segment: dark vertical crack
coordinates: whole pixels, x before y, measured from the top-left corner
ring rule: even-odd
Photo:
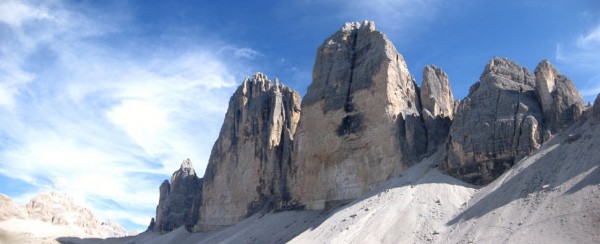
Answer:
[[[326,78],[322,93],[322,97],[321,98],[322,100],[325,99],[325,94],[327,93],[327,89],[330,79],[331,74],[335,63],[335,59],[333,58],[327,74],[327,78]]]
[[[496,122],[498,119],[498,108],[500,103],[500,99],[502,91],[500,90],[499,89],[496,103],[495,113],[493,124],[493,133],[492,148],[497,148],[496,145],[497,140],[496,135],[497,135],[496,126]]]
[[[353,78],[354,70],[356,63],[356,59],[355,55],[358,33],[355,31],[352,35],[352,49],[350,50],[351,58],[351,63],[350,76],[347,90],[346,99],[344,107],[344,111],[347,113],[353,112],[354,108],[352,103],[352,99],[351,95]]]
[[[519,146],[520,142],[519,138],[521,135],[522,131],[522,123],[519,129],[519,133],[517,136],[517,119],[520,109],[521,99],[521,95],[524,89],[520,88],[518,96],[517,104],[517,108],[515,112],[513,120],[514,120],[513,133],[512,140],[514,144],[515,137],[518,136],[517,139],[516,145],[514,148],[515,156],[519,154],[518,149],[519,151]]]

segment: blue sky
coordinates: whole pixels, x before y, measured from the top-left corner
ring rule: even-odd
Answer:
[[[433,63],[447,72],[456,98],[463,98],[493,56],[507,57],[533,70],[540,60],[548,59],[563,73],[573,79],[587,101],[593,101],[600,88],[600,1],[526,0],[522,1],[414,0],[383,0],[361,1],[342,0],[242,1],[23,1],[4,0],[0,2],[0,192],[10,196],[22,203],[38,192],[53,190],[69,193],[103,218],[115,220],[134,230],[143,230],[153,215],[158,199],[158,186],[187,158],[191,158],[198,174],[203,175],[210,151],[219,131],[229,98],[242,79],[260,70],[272,78],[279,77],[282,82],[304,94],[310,82],[316,48],[346,21],[374,20],[378,29],[385,32],[405,58],[411,72],[420,84],[422,67]]]

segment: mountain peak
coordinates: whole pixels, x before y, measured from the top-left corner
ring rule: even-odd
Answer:
[[[192,166],[192,162],[189,158],[185,160],[182,161],[184,162],[181,162],[181,166],[180,170],[194,170],[194,167]]]
[[[341,31],[344,32],[351,32],[360,29],[365,29],[370,31],[374,31],[376,29],[375,27],[375,23],[372,21],[364,20],[362,23],[362,24],[359,22],[347,22],[342,26]]]

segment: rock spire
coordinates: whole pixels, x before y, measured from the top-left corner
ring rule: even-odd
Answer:
[[[273,84],[263,73],[256,73],[252,78],[247,77],[239,87],[231,98],[219,137],[213,147],[204,179],[201,213],[201,218],[196,226],[195,230],[211,230],[234,224],[251,215],[261,210],[270,209],[280,206],[289,196],[286,184],[291,154],[293,137],[300,114],[300,95],[291,89],[277,82]]]
[[[571,80],[567,77],[558,72],[556,68],[547,60],[542,60],[535,69],[536,89],[539,96],[545,120],[546,135],[554,134],[563,128],[571,124],[581,116],[585,108],[585,104],[583,99]],[[544,138],[545,141],[550,138]]]
[[[189,159],[185,159],[182,163],[179,170],[175,171],[171,178],[171,183],[167,179],[161,184],[160,189],[159,203],[156,209],[156,217],[155,221],[151,223],[154,231],[161,232],[168,232],[184,225],[187,229],[191,230],[199,218],[199,210],[202,197],[202,178],[198,178]]]
[[[422,107],[422,115],[425,125],[427,133],[427,153],[431,154],[438,150],[438,146],[445,143],[454,114],[454,100],[447,74],[439,68],[435,66],[429,65],[424,68],[423,73],[423,79],[420,96]]]

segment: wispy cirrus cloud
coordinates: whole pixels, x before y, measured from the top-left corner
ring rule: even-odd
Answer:
[[[65,192],[88,204],[103,218],[115,219],[131,228],[142,228],[153,215],[158,196],[158,184],[176,170],[183,159],[191,158],[199,174],[203,173],[212,145],[218,134],[230,95],[239,80],[249,69],[249,65],[218,52],[219,47],[190,43],[183,46],[146,51],[151,54],[142,56],[129,49],[103,45],[102,41],[121,34],[121,27],[128,25],[125,18],[117,18],[113,21],[100,20],[86,13],[84,9],[72,7],[61,1],[47,1],[40,4],[27,1],[2,1],[0,7],[0,82],[0,175],[29,183],[32,188],[26,192],[12,192],[12,196],[23,200],[40,191],[52,190]],[[236,55],[250,59],[261,53],[244,47],[233,50]]]
[[[555,56],[556,60],[569,68],[585,74],[589,77],[586,81],[580,81],[582,94],[588,101],[593,100],[600,91],[600,73],[597,68],[600,67],[600,22],[591,28],[586,32],[578,36],[572,43],[568,43],[567,45],[557,44]]]
[[[252,60],[258,57],[263,56],[263,54],[253,49],[245,47],[239,48],[240,47],[230,46],[226,46],[220,49],[220,53],[231,53],[237,58],[243,58]]]
[[[439,0],[375,0],[371,1],[355,0],[346,1],[338,0],[318,1],[319,3],[331,4],[336,11],[335,13],[342,21],[355,21],[368,20],[373,21],[389,35],[395,38],[404,38],[414,34],[427,26],[442,15],[441,12],[450,10],[452,6],[456,6],[458,2],[450,2]]]

